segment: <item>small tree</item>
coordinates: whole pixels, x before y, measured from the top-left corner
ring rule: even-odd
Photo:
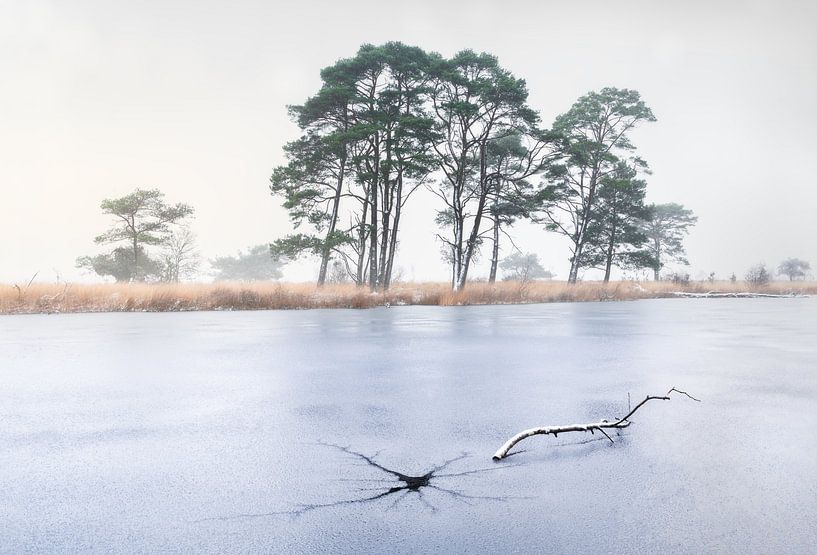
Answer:
[[[655,281],[659,281],[661,268],[669,262],[674,261],[686,265],[688,263],[683,242],[684,237],[688,234],[689,228],[697,223],[697,218],[692,211],[675,202],[665,204],[653,204],[648,207],[648,217],[645,223],[644,231],[648,238],[647,248],[654,264],[653,268]]]
[[[536,132],[538,140],[516,133],[501,137],[488,143],[486,160],[489,190],[486,216],[492,223],[490,231],[492,246],[488,282],[495,283],[499,265],[500,243],[501,235],[509,236],[507,230],[519,219],[532,217],[534,212],[545,204],[546,198],[550,196],[550,191],[537,189],[528,178],[543,170],[553,153],[541,150],[548,140],[556,141],[556,136],[543,132]]]
[[[119,282],[127,282],[148,277],[156,277],[162,274],[163,266],[161,262],[152,258],[139,245],[137,253],[137,262],[134,264],[134,253],[129,247],[117,247],[112,252],[93,256],[86,256],[78,258],[76,262],[77,267],[95,272],[98,276],[110,276]]]
[[[189,228],[183,227],[173,232],[167,237],[162,255],[162,281],[176,282],[193,277],[197,273],[200,263],[200,256],[196,247],[196,238]]]
[[[764,286],[769,283],[771,276],[764,263],[758,263],[749,268],[745,276],[745,280],[753,286]]]
[[[805,279],[806,273],[810,270],[810,266],[809,262],[796,258],[789,258],[780,263],[778,269],[778,273],[786,276],[792,281],[796,279]]]
[[[273,257],[269,245],[262,244],[249,248],[246,253],[240,251],[236,256],[218,257],[210,262],[215,272],[214,281],[220,281],[232,280],[249,281],[275,280],[282,276],[281,270],[282,262],[277,258]]]
[[[157,189],[146,190],[136,189],[135,191],[121,198],[103,200],[101,207],[104,213],[112,216],[116,224],[94,239],[96,244],[120,244],[111,253],[92,257],[83,257],[77,260],[77,266],[90,268],[100,275],[109,275],[120,281],[138,281],[159,277],[161,273],[161,263],[150,259],[145,247],[166,244],[174,226],[193,214],[193,208],[186,204],[180,203],[171,206],[164,202],[164,194]]]
[[[542,267],[537,255],[533,253],[524,253],[517,252],[500,261],[500,267],[503,271],[503,279],[507,281],[516,281],[524,283],[541,278],[549,279],[553,277],[552,273]]]
[[[604,270],[604,282],[610,282],[612,266],[627,269],[650,268],[655,267],[655,262],[650,252],[644,247],[648,240],[644,230],[643,222],[648,216],[649,211],[644,204],[646,189],[646,181],[637,178],[636,168],[620,162],[614,170],[599,181],[595,203],[586,231],[585,240],[585,249],[578,263],[579,268],[592,267]]]
[[[588,227],[593,223],[597,199],[597,191],[602,179],[613,173],[622,161],[647,169],[645,162],[634,155],[635,146],[629,141],[629,133],[642,123],[657,121],[651,110],[642,100],[638,91],[608,87],[596,92],[591,92],[579,98],[568,111],[556,118],[552,129],[565,139],[561,162],[549,166],[547,175],[548,187],[551,191],[545,208],[547,227],[569,238],[571,245],[569,284],[577,281],[588,240]]]
[[[329,272],[326,279],[327,282],[337,284],[349,282],[350,278],[348,270],[344,263],[339,260],[332,260],[329,268]]]
[[[677,285],[688,285],[690,282],[690,274],[686,272],[680,272],[676,271],[666,276],[666,279]]]

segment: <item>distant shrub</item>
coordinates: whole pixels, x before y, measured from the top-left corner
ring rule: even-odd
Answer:
[[[339,260],[333,260],[331,264],[327,278],[327,283],[340,284],[348,283],[350,280],[347,270],[343,262]]]
[[[745,281],[755,286],[762,286],[766,285],[770,282],[771,276],[764,263],[758,263],[751,267],[750,267],[745,276]]]
[[[275,280],[282,276],[281,270],[282,260],[273,256],[269,245],[261,244],[249,248],[247,252],[238,252],[237,256],[218,257],[210,261],[214,274],[214,281],[256,281]]]
[[[526,283],[532,280],[540,279],[552,279],[554,276],[551,272],[543,268],[536,253],[525,253],[517,252],[507,257],[500,262],[499,266],[503,271],[503,280]]]
[[[673,272],[666,277],[673,283],[679,285],[688,285],[690,281],[690,274],[681,272]]]
[[[807,273],[810,269],[810,265],[807,261],[795,258],[790,258],[782,261],[778,269],[778,273],[788,277],[790,281],[797,279],[805,279]]]

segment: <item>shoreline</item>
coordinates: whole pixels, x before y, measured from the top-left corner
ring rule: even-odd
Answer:
[[[320,288],[313,284],[264,282],[164,283],[113,283],[91,284],[33,283],[25,287],[0,283],[0,315],[121,312],[163,312],[326,309],[338,308],[355,309],[408,305],[437,306],[501,305],[576,302],[621,301],[668,298],[711,298],[761,296],[801,296],[817,294],[817,282],[772,282],[764,286],[756,286],[743,282],[703,281],[684,284],[660,281],[613,281],[608,283],[588,281],[570,285],[563,281],[534,281],[526,283],[502,281],[492,284],[481,282],[470,283],[464,291],[452,292],[449,283],[397,283],[385,292],[374,292],[348,284],[328,284]]]

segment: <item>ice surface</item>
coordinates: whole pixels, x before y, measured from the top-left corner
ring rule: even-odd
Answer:
[[[369,310],[145,314],[85,314],[0,317],[0,552],[329,552],[689,552],[809,552],[817,543],[817,299],[708,299],[483,307],[405,307]],[[626,413],[628,391],[634,404],[648,394],[661,394],[674,385],[696,395],[702,404],[681,397],[644,406],[614,445],[585,433],[527,438],[514,449],[523,451],[498,464],[491,461],[493,452],[514,433],[533,426],[589,422]],[[409,483],[368,463],[361,455],[406,477],[418,478],[466,452],[424,482]],[[367,502],[337,503],[378,496],[392,488],[400,488]]]

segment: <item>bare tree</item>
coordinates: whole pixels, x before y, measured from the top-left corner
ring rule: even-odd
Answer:
[[[165,241],[161,259],[163,267],[162,274],[162,281],[177,282],[194,277],[198,271],[201,260],[197,247],[195,234],[187,227],[180,227],[179,229],[171,232]]]
[[[337,284],[349,282],[350,276],[346,266],[341,260],[332,260],[330,264],[329,271],[326,280],[328,282]]]
[[[765,286],[771,281],[771,275],[766,266],[765,263],[758,263],[749,268],[749,269],[745,275],[745,280],[753,286]]]

